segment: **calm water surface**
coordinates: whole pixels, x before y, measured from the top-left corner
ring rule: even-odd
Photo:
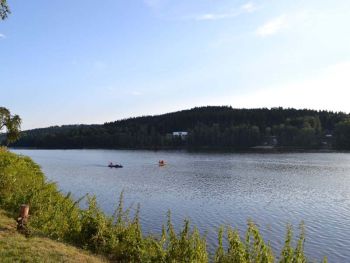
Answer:
[[[180,226],[184,218],[188,218],[200,228],[201,232],[207,232],[209,247],[212,252],[216,244],[217,228],[221,225],[230,225],[245,233],[247,219],[251,218],[258,224],[265,238],[271,241],[273,248],[279,251],[283,244],[286,224],[290,223],[297,227],[302,220],[306,226],[306,251],[312,258],[321,259],[324,255],[328,256],[329,262],[350,262],[350,153],[340,153],[240,154],[207,154],[202,153],[101,150],[14,150],[14,152],[29,156],[41,165],[46,175],[50,180],[55,181],[64,192],[72,192],[77,199],[87,193],[95,194],[102,208],[108,213],[112,213],[116,207],[120,193],[124,190],[126,206],[135,206],[139,202],[141,206],[141,221],[144,232],[160,233],[161,226],[166,220],[166,211],[171,208],[174,225]],[[110,160],[124,165],[124,169],[112,169],[105,167]],[[166,159],[168,166],[158,167],[158,159]]]

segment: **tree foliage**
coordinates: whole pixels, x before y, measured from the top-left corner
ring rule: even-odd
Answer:
[[[259,109],[236,109],[229,107],[200,107],[194,109],[154,116],[144,116],[136,118],[132,118],[106,123],[102,125],[76,125],[56,126],[42,129],[38,129],[22,132],[20,140],[12,145],[20,147],[55,148],[103,148],[118,149],[122,148],[137,149],[167,149],[171,148],[196,149],[247,149],[252,147],[271,143],[271,140],[276,140],[275,146],[280,147],[309,148],[316,149],[322,147],[325,135],[346,136],[339,134],[346,130],[340,128],[338,133],[334,133],[338,124],[349,118],[347,114],[340,112],[319,111],[276,108],[269,109],[265,108]],[[172,135],[176,131],[185,131],[189,134],[186,139]]]
[[[11,13],[8,5],[6,0],[0,0],[0,20],[3,20],[7,18],[10,13]]]
[[[0,107],[0,132],[4,129],[6,130],[6,134],[5,141],[7,144],[13,142],[14,142],[19,138],[20,134],[21,118],[17,115],[11,115],[10,111],[6,108],[2,107]]]
[[[343,121],[338,123],[335,128],[335,136],[336,140],[335,141],[335,145],[338,149],[342,149],[346,150],[350,149],[350,119]]]

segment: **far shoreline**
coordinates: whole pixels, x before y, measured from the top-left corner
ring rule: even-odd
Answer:
[[[244,149],[232,149],[208,148],[204,147],[198,148],[97,148],[91,147],[71,148],[56,148],[34,147],[9,147],[10,150],[106,150],[131,151],[145,151],[156,152],[160,151],[171,152],[199,153],[228,154],[226,153],[239,154],[271,154],[294,153],[350,153],[350,151],[333,149],[309,149],[305,148],[285,147],[270,147],[272,148],[255,147]]]

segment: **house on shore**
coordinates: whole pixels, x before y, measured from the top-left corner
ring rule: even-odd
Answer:
[[[278,145],[278,141],[277,136],[266,136],[263,138],[262,145],[258,145],[254,147],[250,147],[253,149],[260,150],[269,150],[273,149]]]
[[[176,131],[172,133],[172,137],[175,138],[181,138],[182,140],[186,140],[188,136],[188,132],[184,131]]]
[[[278,141],[277,136],[265,136],[265,137],[263,141],[263,146],[269,146],[274,147],[278,145]]]
[[[333,135],[329,133],[328,133],[324,135],[322,139],[322,147],[328,149],[332,148],[333,142]]]

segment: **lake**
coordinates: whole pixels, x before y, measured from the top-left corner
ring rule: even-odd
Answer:
[[[136,208],[137,204],[141,204],[141,222],[144,232],[160,234],[162,224],[166,222],[166,213],[170,208],[175,226],[179,227],[185,218],[189,218],[193,224],[197,225],[202,233],[206,233],[210,251],[213,252],[217,242],[217,230],[220,225],[230,225],[239,229],[242,235],[246,229],[247,219],[252,219],[259,227],[266,240],[270,240],[274,250],[279,252],[283,244],[287,224],[291,222],[297,235],[299,222],[304,221],[306,228],[306,239],[305,248],[308,256],[314,259],[320,259],[327,255],[330,262],[349,262],[350,258],[350,153],[330,153],[232,154],[194,153],[170,151],[86,150],[12,150],[14,152],[29,156],[40,165],[49,180],[55,181],[63,192],[71,192],[76,199],[88,193],[96,195],[99,203],[105,212],[111,214],[117,206],[120,193],[124,191],[125,205]],[[106,167],[110,161],[123,164],[123,169],[113,169]],[[168,164],[164,167],[159,167],[157,162],[163,158]]]

